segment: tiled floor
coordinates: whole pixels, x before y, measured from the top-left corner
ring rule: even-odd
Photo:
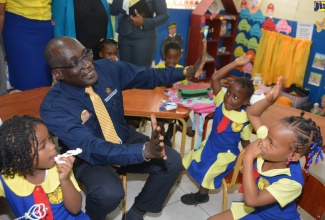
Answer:
[[[171,220],[175,219],[184,220],[203,220],[214,214],[221,212],[222,200],[222,193],[220,189],[209,192],[210,201],[204,204],[201,204],[197,206],[189,206],[185,205],[180,201],[180,197],[186,193],[195,192],[198,190],[197,184],[183,171],[181,183],[175,183],[166,201],[162,212],[154,214],[152,213],[147,214],[144,219],[149,220]],[[147,176],[146,174],[141,175],[137,174],[136,175],[128,174],[127,179],[127,210],[132,206],[134,198],[139,192],[142,187]],[[10,209],[4,198],[0,198],[0,220],[5,220],[14,219]],[[237,193],[239,186],[236,186],[235,189],[228,191],[228,208],[233,200],[241,200],[242,194]],[[119,206],[115,211],[109,214],[106,219],[115,220],[121,220],[122,214]],[[325,174],[325,162],[321,162],[321,166],[314,167],[310,170],[315,170],[314,173]],[[180,133],[176,133],[176,150],[179,150],[180,146]],[[191,139],[187,137],[186,146],[185,154],[189,152],[190,148]],[[301,209],[302,219],[306,220],[313,219]],[[145,133],[149,134],[151,130],[149,122],[148,122]],[[210,132],[211,120],[208,126],[208,130],[207,135]]]

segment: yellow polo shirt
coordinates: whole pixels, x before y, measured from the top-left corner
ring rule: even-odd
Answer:
[[[166,68],[165,62],[162,62],[158,63],[158,64],[153,67],[155,68]],[[188,80],[186,79],[183,80],[179,82],[183,85],[187,85],[188,84]],[[183,66],[179,64],[176,64],[175,68],[182,68]]]
[[[16,14],[29,19],[36,20],[50,20],[52,16],[51,9],[51,4],[52,0],[0,0],[0,3],[5,3],[6,5],[6,11]]]

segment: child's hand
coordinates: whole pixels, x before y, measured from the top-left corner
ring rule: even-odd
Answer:
[[[164,146],[164,141],[163,143],[164,138],[160,133],[160,128],[161,127],[157,126],[157,121],[154,115],[152,113],[151,118],[152,128],[152,132],[151,139],[149,143],[146,143],[145,147],[143,151],[143,156],[148,159],[153,158],[161,158],[165,160],[167,160],[167,157],[165,153]]]
[[[114,61],[118,61],[118,57],[114,55],[112,56],[110,56],[109,59]]]
[[[250,160],[254,160],[258,155],[262,153],[261,148],[263,147],[263,143],[262,139],[257,139],[257,140],[249,144],[245,149],[245,158],[249,158]]]
[[[280,78],[279,76],[275,85],[274,85],[269,94],[267,97],[267,101],[271,103],[274,103],[279,96],[282,90],[283,86],[283,78],[281,75]]]
[[[244,55],[239,57],[235,59],[236,64],[239,66],[247,64],[250,60],[251,59],[251,55],[248,55],[244,54]]]
[[[74,156],[71,156],[67,157],[62,157],[59,159],[63,161],[66,163],[58,164],[57,163],[57,168],[59,175],[59,180],[62,181],[68,179],[71,171],[73,167],[73,162],[75,161],[75,157]]]
[[[143,16],[142,18],[141,14],[138,13],[136,9],[135,12],[136,16],[131,15],[130,18],[132,21],[134,26],[139,27],[142,29],[143,23]]]
[[[186,73],[187,78],[190,79],[195,76],[196,78],[200,76],[202,74],[202,70],[206,61],[207,46],[207,42],[206,39],[204,39],[202,40],[203,48],[202,46],[202,51],[201,55],[197,61],[194,65],[195,66],[187,66]]]

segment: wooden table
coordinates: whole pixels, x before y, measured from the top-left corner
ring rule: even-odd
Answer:
[[[124,114],[128,116],[147,117],[149,118],[152,113],[158,118],[175,119],[181,121],[183,130],[182,131],[182,137],[181,141],[180,154],[183,159],[185,148],[186,136],[186,132],[187,128],[185,118],[189,115],[190,109],[184,107],[178,106],[177,109],[168,111],[166,110],[160,111],[159,108],[162,104],[162,100],[166,100],[169,98],[163,94],[164,87],[158,87],[153,90],[145,90],[135,89],[127,90],[123,91]],[[173,144],[174,146],[175,134],[173,140]],[[180,175],[178,182],[180,182]],[[174,129],[174,135],[175,133],[175,127]]]
[[[0,118],[4,121],[5,121],[11,118],[15,115],[19,115],[20,116],[24,115],[28,115],[40,118],[39,109],[42,101],[45,96],[45,94],[49,91],[50,87],[40,87],[42,88],[38,88],[24,91],[25,92],[19,92],[17,93],[0,96]]]
[[[295,108],[287,107],[287,106],[275,103],[266,110],[262,115],[262,119],[265,124],[269,127],[271,123],[284,117],[293,116],[300,116],[301,110]],[[325,117],[316,115],[306,111],[303,117],[306,118],[310,118],[320,127],[322,136],[323,138],[323,150],[325,146]]]

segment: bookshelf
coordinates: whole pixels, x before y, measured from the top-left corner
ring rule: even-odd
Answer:
[[[191,81],[203,81],[208,82],[210,79],[216,68],[219,69],[231,62],[233,56],[235,40],[238,22],[238,14],[232,1],[228,0],[221,0],[224,6],[227,14],[218,14],[211,18],[211,15],[208,11],[209,6],[213,3],[214,0],[202,0],[192,12],[190,20],[190,26],[188,38],[188,44],[186,60],[186,65],[192,65],[196,62],[202,51],[202,43],[203,37],[201,19],[203,15],[205,18],[205,26],[209,26],[209,31],[207,41],[207,50],[208,56],[204,68],[206,75],[204,79],[194,79]]]

